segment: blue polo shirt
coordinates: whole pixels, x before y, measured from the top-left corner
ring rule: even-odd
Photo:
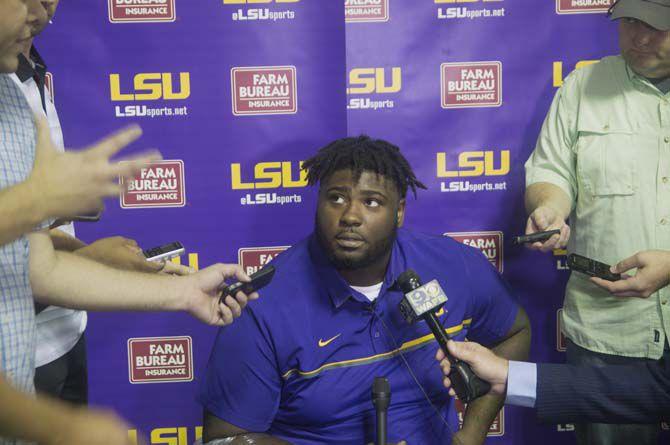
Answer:
[[[199,392],[199,400],[206,409],[218,418],[251,432],[265,432],[297,445],[322,444],[362,445],[374,441],[375,414],[371,399],[371,386],[376,375],[388,377],[392,393],[389,411],[389,442],[407,440],[410,445],[445,444],[457,429],[457,415],[453,402],[442,385],[442,373],[434,358],[437,344],[425,323],[406,324],[397,307],[403,295],[390,289],[397,276],[409,268],[414,269],[424,282],[436,278],[449,298],[439,318],[444,327],[458,340],[469,339],[489,346],[499,341],[510,331],[519,307],[509,288],[481,252],[446,237],[426,235],[399,229],[381,291],[374,304],[349,286],[329,262],[314,235],[300,242],[272,261],[277,270],[272,282],[232,325],[220,329]],[[430,405],[423,391],[449,424],[449,429]]]

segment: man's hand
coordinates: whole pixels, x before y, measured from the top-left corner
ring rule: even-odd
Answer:
[[[611,272],[623,274],[621,280],[612,282],[595,277],[591,277],[591,281],[608,291],[613,295],[619,297],[631,297],[646,298],[658,290],[670,284],[670,251],[653,250],[639,252],[632,256],[623,260],[611,267]],[[632,276],[624,272],[637,268],[636,274]]]
[[[451,444],[454,445],[480,445],[484,443],[486,439],[486,434],[482,434],[478,432],[471,433],[464,430],[460,430],[453,434]]]
[[[558,248],[562,249],[566,246],[570,236],[570,228],[558,211],[551,207],[547,206],[539,206],[530,215],[527,221],[525,234],[529,234],[556,229],[560,229],[560,234],[555,234],[547,240],[543,242],[537,242],[527,245],[530,249],[539,250],[543,252],[548,252]]]
[[[76,254],[83,256],[95,261],[118,269],[143,272],[158,272],[163,271],[166,266],[164,263],[147,261],[136,241],[119,236],[102,238],[76,251]]]
[[[72,414],[67,417],[67,422],[60,428],[49,435],[49,442],[45,445],[133,445],[129,438],[128,433],[129,426],[112,412],[90,409],[75,408]]]
[[[118,177],[131,178],[145,164],[162,157],[155,151],[126,159],[127,162],[110,161],[111,157],[138,138],[142,134],[140,129],[136,124],[111,135],[94,145],[82,151],[62,153],[55,148],[50,138],[48,125],[44,117],[40,116],[36,118],[37,134],[37,142],[33,169],[27,181],[38,201],[38,206],[46,217],[69,217],[96,212],[102,209],[102,198],[116,196],[122,191],[118,181]]]
[[[244,282],[252,281],[239,265],[227,264],[216,264],[186,277],[180,278],[185,285],[183,293],[187,300],[187,311],[196,318],[210,325],[224,326],[232,323],[234,318],[238,318],[249,300],[255,300],[259,295],[255,292],[247,296],[241,291],[236,294],[235,298],[229,295],[224,300],[225,304],[219,302],[221,290],[226,284],[225,280],[229,278]]]
[[[449,352],[457,359],[465,362],[469,364],[476,375],[491,384],[491,393],[498,395],[503,395],[506,391],[508,372],[508,360],[498,357],[490,350],[474,342],[457,342],[450,340],[448,343]],[[455,392],[451,386],[451,382],[448,376],[451,371],[449,362],[440,348],[436,354],[436,358],[440,363],[444,376],[444,384],[449,390],[450,396],[455,396]]]

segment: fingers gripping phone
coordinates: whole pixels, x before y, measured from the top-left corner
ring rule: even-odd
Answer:
[[[616,281],[621,279],[621,274],[611,273],[609,265],[596,261],[587,257],[576,254],[570,254],[567,259],[567,264],[570,269],[590,276],[604,279],[610,281]]]
[[[237,282],[224,288],[221,295],[220,300],[223,304],[223,301],[227,295],[233,296],[240,290],[246,294],[249,294],[259,290],[270,283],[275,272],[275,268],[271,265],[267,265],[255,273],[251,275],[250,274],[251,282]]]
[[[168,244],[144,250],[143,249],[143,254],[148,261],[167,261],[173,258],[184,254],[185,250],[183,246],[180,242],[173,242]]]

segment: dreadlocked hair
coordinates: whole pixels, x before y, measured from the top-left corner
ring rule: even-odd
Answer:
[[[363,172],[367,171],[383,176],[392,180],[398,189],[401,198],[405,198],[408,188],[410,187],[415,197],[418,188],[426,189],[425,185],[417,179],[409,163],[402,155],[398,147],[386,141],[379,139],[372,139],[368,136],[363,135],[356,137],[349,137],[336,140],[320,149],[317,154],[304,162],[302,168],[307,171],[307,177],[308,185],[314,185],[318,182],[321,183],[338,170],[352,170],[353,180],[357,183]]]

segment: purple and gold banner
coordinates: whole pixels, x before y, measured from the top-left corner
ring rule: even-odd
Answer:
[[[312,230],[315,198],[300,170],[301,162],[334,138],[364,133],[397,143],[429,189],[408,200],[406,227],[421,231],[444,234],[478,248],[511,283],[530,316],[533,328],[532,361],[563,361],[564,344],[557,325],[566,273],[564,252],[540,254],[511,246],[508,240],[525,229],[523,162],[528,158],[553,95],[569,71],[616,52],[616,27],[604,15],[612,0],[101,0],[94,2],[63,2],[51,27],[36,43],[50,67],[52,88],[68,147],[82,147],[109,131],[132,122],[141,124],[146,135],[128,151],[158,146],[166,159],[143,168],[118,201],[110,201],[100,223],[77,225],[78,234],[87,241],[116,234],[136,239],[144,248],[181,240],[188,252],[180,260],[198,269],[216,262],[239,262],[251,274]],[[92,403],[113,407],[140,429],[131,436],[146,435],[150,444],[188,445],[201,435],[201,410],[194,399],[216,332],[183,314],[107,314],[90,314],[88,338]],[[490,429],[490,444],[573,444],[573,425],[539,425],[531,411],[505,407]]]

